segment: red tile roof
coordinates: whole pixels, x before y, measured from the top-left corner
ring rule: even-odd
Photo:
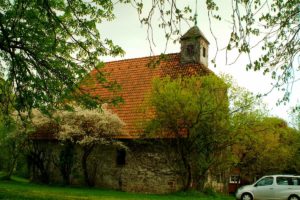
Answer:
[[[99,70],[102,72],[107,73],[107,79],[110,81],[117,81],[117,83],[121,85],[122,90],[115,95],[123,97],[124,102],[115,107],[112,108],[126,124],[124,130],[124,138],[135,138],[140,136],[143,132],[141,125],[142,121],[151,116],[147,116],[141,111],[144,101],[151,92],[153,78],[168,76],[173,77],[200,74],[207,74],[212,72],[208,68],[200,64],[180,64],[180,54],[167,54],[164,59],[160,59],[161,56],[155,56],[138,58],[115,61],[105,63],[104,68]],[[82,85],[82,89],[93,95],[98,95],[103,98],[108,98],[112,96],[112,92],[104,88],[98,83],[95,80],[98,72],[96,69],[91,71],[91,78],[88,84]],[[154,62],[158,62],[157,64],[153,66]]]

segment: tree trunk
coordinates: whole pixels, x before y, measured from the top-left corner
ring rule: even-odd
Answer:
[[[1,179],[7,180],[10,180],[16,166],[17,161],[17,157],[13,156],[11,163],[8,168],[7,174]]]
[[[63,178],[65,186],[66,185],[70,185],[71,179],[70,181],[70,177],[74,161],[74,146],[72,142],[68,141],[67,141],[65,145],[65,148],[60,152],[59,161],[59,166],[61,174]]]
[[[87,186],[92,187],[93,187],[95,183],[94,182],[89,176],[87,163],[89,155],[90,155],[94,147],[94,145],[90,146],[87,146],[83,148],[82,165],[82,167],[84,175],[85,182]]]
[[[197,184],[197,188],[199,191],[203,191],[205,187],[206,179],[207,181],[207,176],[205,174],[201,174],[200,176],[199,174],[199,179]]]
[[[187,171],[187,181],[186,185],[184,189],[187,190],[193,188],[193,184],[192,173],[191,167],[189,163],[188,162],[186,167]]]
[[[184,189],[185,191],[191,188],[192,188],[192,181],[193,183],[192,176],[192,169],[187,157],[188,156],[184,154],[182,149],[181,154],[182,160],[187,174],[186,185],[185,183]]]

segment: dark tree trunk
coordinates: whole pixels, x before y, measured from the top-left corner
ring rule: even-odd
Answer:
[[[38,179],[43,183],[48,184],[50,179],[48,165],[50,161],[49,162],[49,158],[45,150],[41,150],[36,147],[35,148],[28,156],[28,160],[34,168],[38,169],[39,170],[34,173],[39,173]]]
[[[208,177],[204,174],[202,174],[198,176],[197,186],[197,190],[202,191],[204,190],[205,185],[207,178]]]
[[[192,186],[192,168],[190,164],[186,154],[185,155],[184,150],[182,146],[179,146],[180,150],[181,158],[183,162],[184,167],[186,171],[187,176],[186,179],[186,183],[184,187],[184,189],[185,191],[190,189]]]
[[[71,141],[67,141],[65,145],[65,148],[60,152],[59,165],[60,171],[64,181],[64,184],[69,185],[70,183],[70,177],[73,165],[74,159],[74,146],[72,142]]]
[[[9,167],[8,165],[8,170],[6,175],[3,177],[1,178],[5,180],[10,180],[16,166],[17,161],[17,157],[14,157],[13,155],[12,162],[11,160]]]
[[[93,187],[95,183],[94,179],[89,176],[88,163],[87,165],[88,158],[90,155],[94,147],[94,145],[90,145],[92,146],[87,146],[83,147],[82,163],[82,167],[84,175],[85,182],[87,186],[92,187]]]
[[[185,188],[185,190],[191,189],[193,186],[192,172],[190,164],[187,162],[186,166],[187,174],[187,182]]]

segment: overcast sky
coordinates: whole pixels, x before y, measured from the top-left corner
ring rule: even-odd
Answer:
[[[124,49],[126,53],[124,57],[109,58],[111,57],[102,58],[106,61],[149,56],[150,54],[150,47],[147,38],[147,31],[145,26],[143,27],[139,22],[137,12],[129,5],[120,5],[116,4],[115,11],[116,19],[113,21],[104,23],[99,26],[102,36],[113,40],[115,44],[119,45]],[[261,72],[246,71],[244,66],[248,63],[248,59],[246,56],[240,57],[238,61],[231,65],[226,65],[225,58],[225,53],[218,53],[217,62],[217,66],[215,69],[212,64],[209,64],[209,68],[215,72],[216,74],[225,73],[232,75],[239,85],[248,89],[256,94],[263,94],[267,92],[271,89],[271,80],[268,76],[263,76]],[[278,116],[287,120],[288,120],[288,113],[290,108],[300,101],[300,80],[294,84],[293,91],[291,97],[291,101],[286,105],[276,106],[276,102],[283,94],[274,89],[268,96],[264,97],[264,101],[267,103],[272,115]],[[229,0],[216,1],[220,4],[220,12],[223,18],[221,22],[212,21],[212,28],[214,33],[218,39],[219,46],[224,47],[228,41],[229,35],[231,31],[229,22],[231,5]],[[197,10],[198,14],[197,20],[198,22],[198,26],[210,42],[209,51],[209,60],[212,59],[216,51],[216,45],[210,30],[206,7],[204,0],[198,0]],[[154,54],[158,55],[164,51],[166,42],[163,32],[158,29],[155,29],[155,43]],[[166,53],[176,53],[180,51],[180,43],[172,44],[171,42],[168,46]],[[184,7],[183,3],[188,4],[194,9],[195,7],[195,0],[179,1],[183,4],[179,5]],[[183,34],[189,29],[189,25],[183,24],[181,29]],[[234,51],[229,57],[232,62],[237,55]],[[259,48],[256,48],[254,56],[259,56],[261,52]],[[192,22],[190,25],[193,26]]]

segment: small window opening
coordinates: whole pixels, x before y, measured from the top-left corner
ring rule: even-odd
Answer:
[[[187,55],[193,55],[195,50],[194,49],[194,45],[191,44],[187,46]]]
[[[118,149],[117,151],[116,160],[117,166],[124,166],[126,162],[125,163],[126,159],[126,150],[124,149]]]
[[[229,181],[229,183],[240,184],[240,177],[237,175],[231,175]]]
[[[203,47],[203,57],[206,57],[206,49],[207,48]]]

